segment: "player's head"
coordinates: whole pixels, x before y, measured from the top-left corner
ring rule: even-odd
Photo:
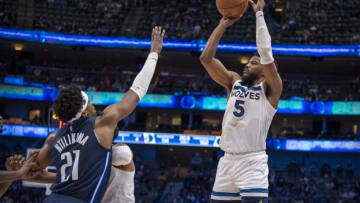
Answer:
[[[251,57],[248,63],[245,65],[242,76],[242,80],[247,83],[251,83],[263,76],[262,65],[261,67],[260,61],[260,57],[255,55],[256,56]]]
[[[53,105],[54,112],[58,116],[60,121],[67,122],[72,121],[77,119],[82,116],[86,117],[89,116],[96,115],[95,107],[88,98],[85,92],[81,91],[80,87],[76,85],[72,84],[63,88],[62,88]]]

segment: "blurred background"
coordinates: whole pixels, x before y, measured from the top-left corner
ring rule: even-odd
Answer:
[[[221,131],[221,123],[226,105],[226,91],[212,80],[200,63],[199,56],[208,38],[220,19],[214,0],[0,0],[0,114],[4,119],[4,125],[0,137],[0,170],[5,170],[4,164],[7,157],[14,154],[26,154],[28,149],[41,147],[48,133],[60,126],[52,112],[51,105],[62,85],[74,83],[79,85],[86,91],[98,110],[118,101],[131,85],[134,78],[142,67],[149,50],[151,29],[156,25],[162,25],[167,31],[166,39],[155,74],[147,95],[132,114],[119,123],[120,135],[116,142],[128,143],[133,151],[136,168],[135,185],[136,202],[208,203],[214,181],[218,159],[224,154],[218,147]],[[337,202],[360,202],[360,13],[360,1],[356,0],[268,0],[265,9],[266,19],[272,39],[274,54],[284,86],[279,108],[268,133],[269,179],[270,202]],[[255,16],[249,9],[241,20],[227,30],[218,49],[217,56],[229,69],[240,73],[251,56],[256,53],[255,36]],[[45,188],[14,182],[0,202],[41,202],[45,196]]]

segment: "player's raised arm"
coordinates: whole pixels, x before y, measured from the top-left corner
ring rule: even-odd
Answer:
[[[158,56],[162,50],[163,43],[163,39],[165,34],[165,30],[160,27],[155,27],[152,32],[152,38],[151,49],[147,59],[142,69],[138,74],[135,79],[130,89],[126,93],[119,103],[108,106],[103,112],[103,114],[96,119],[95,127],[95,131],[98,135],[103,134],[104,136],[98,136],[102,139],[106,139],[107,140],[102,140],[110,146],[112,141],[113,136],[113,132],[118,122],[131,113],[135,108],[138,103],[141,99],[146,93],[153,76],[157,62]],[[110,134],[111,136],[105,136]]]
[[[273,53],[272,55],[271,39],[264,17],[263,9],[265,5],[264,0],[258,0],[256,5],[253,0],[249,0],[250,4],[251,4],[256,15],[256,40],[259,56],[260,54],[260,62],[263,67],[263,72],[265,77],[266,83],[265,83],[268,94],[267,96],[269,101],[274,108],[277,109],[281,94],[283,88],[282,81],[278,73],[276,65],[274,62]]]
[[[216,51],[218,44],[226,29],[228,27],[235,23],[235,22],[241,18],[231,19],[224,17],[220,21],[218,25],[214,30],[211,35],[207,43],[205,48],[200,57],[200,61],[207,71],[213,80],[225,88],[229,91],[231,90],[233,84],[236,80],[240,78],[240,77],[237,73],[227,70],[223,64],[215,57]]]

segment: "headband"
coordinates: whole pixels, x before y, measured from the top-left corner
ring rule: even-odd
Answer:
[[[70,120],[72,121],[71,122],[80,118],[83,112],[84,112],[87,107],[89,99],[88,100],[88,95],[83,91],[81,91],[82,99],[82,104],[81,108],[74,118]]]

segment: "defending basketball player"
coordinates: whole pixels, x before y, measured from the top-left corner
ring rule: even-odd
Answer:
[[[258,0],[256,4],[250,0],[250,2],[256,15],[256,43],[260,57],[254,55],[245,67],[241,76],[237,73],[232,71],[228,71],[220,61],[215,56],[217,46],[225,30],[239,19],[230,19],[223,17],[218,25],[211,35],[203,52],[200,58],[201,62],[213,80],[222,86],[227,89],[228,95],[227,107],[223,119],[220,146],[225,153],[224,157],[221,158],[218,164],[216,177],[211,197],[212,203],[229,202],[256,203],[261,202],[263,203],[268,202],[268,170],[266,148],[266,137],[272,120],[277,108],[282,90],[282,82],[277,70],[272,53],[271,40],[264,18],[263,9],[265,4],[263,0]]]
[[[101,202],[105,193],[110,175],[111,167],[111,149],[114,131],[118,122],[131,113],[141,99],[146,93],[154,73],[158,57],[162,49],[163,39],[166,32],[160,27],[154,27],[152,34],[152,41],[150,53],[145,63],[143,68],[136,77],[132,86],[118,103],[108,106],[101,115],[97,116],[95,109],[85,92],[81,91],[78,86],[72,85],[61,90],[53,105],[55,113],[61,121],[68,123],[47,138],[44,145],[40,151],[36,161],[38,165],[37,169],[44,169],[53,159],[57,169],[56,178],[56,183],[51,187],[52,193],[44,202]]]
[[[102,200],[103,203],[135,203],[134,186],[135,166],[133,160],[133,154],[129,146],[125,144],[118,143],[112,146],[112,163],[110,176],[107,188],[104,196]],[[28,181],[46,184],[56,184],[56,173],[43,171],[38,175],[26,180]],[[10,167],[16,167],[15,162],[11,162]],[[117,135],[119,131],[117,128],[114,133]]]

